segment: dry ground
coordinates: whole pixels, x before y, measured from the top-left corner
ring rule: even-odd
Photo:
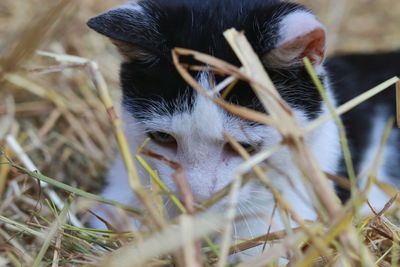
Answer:
[[[49,73],[49,66],[59,64],[53,60],[35,54],[20,58],[18,61],[8,60],[13,76],[3,76],[5,58],[9,55],[18,42],[29,34],[28,30],[41,14],[54,4],[55,0],[0,0],[0,143],[9,155],[13,154],[4,139],[6,133],[11,133],[41,172],[72,185],[78,185],[83,189],[99,187],[103,176],[112,161],[115,148],[112,130],[106,114],[92,83],[85,72],[74,69],[67,69],[61,73]],[[330,34],[329,47],[331,54],[338,53],[391,50],[400,48],[400,0],[300,0],[312,7],[326,25]],[[38,197],[43,200],[42,192],[34,181],[0,163],[0,267],[5,262],[17,266],[19,262],[26,263],[33,259],[42,245],[41,241],[28,234],[22,235],[17,226],[4,225],[4,217],[27,225],[33,229],[46,231],[50,223],[45,220],[54,221],[54,211],[45,201],[37,202]],[[119,98],[118,81],[118,69],[119,57],[114,47],[104,38],[90,31],[85,25],[86,19],[123,1],[115,0],[100,1],[95,0],[76,1],[78,6],[63,19],[55,31],[45,37],[41,37],[38,49],[61,54],[69,54],[91,59],[97,61],[115,99]],[[61,257],[89,262],[92,256],[81,256],[87,251],[80,247],[64,251]],[[71,209],[79,214],[88,204],[80,199]],[[34,34],[29,40],[33,42]],[[6,159],[0,156],[1,162]],[[59,192],[63,196],[67,196],[63,192]]]
[[[316,11],[321,19],[328,27],[329,33],[335,35],[331,41],[330,47],[333,51],[344,52],[377,51],[397,49],[400,47],[400,30],[398,26],[400,22],[400,2],[393,0],[320,0],[316,1],[310,0],[300,0],[299,2],[306,4]]]

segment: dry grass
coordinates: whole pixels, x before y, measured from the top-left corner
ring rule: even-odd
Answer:
[[[385,209],[367,218],[360,218],[354,215],[365,200],[365,191],[361,193],[343,208],[327,182],[326,176],[318,167],[301,137],[331,118],[325,117],[311,123],[305,130],[298,127],[287,106],[276,92],[267,75],[259,65],[244,37],[233,31],[226,33],[226,37],[243,63],[243,68],[239,69],[211,57],[188,50],[174,50],[174,57],[177,68],[194,89],[210,97],[179,62],[181,54],[193,55],[201,64],[207,64],[222,73],[249,82],[269,111],[269,116],[231,105],[220,99],[212,99],[219,105],[237,115],[276,127],[285,138],[307,178],[307,183],[319,206],[320,220],[314,223],[304,222],[280,194],[271,185],[269,179],[257,165],[283,146],[279,143],[268,151],[262,151],[251,158],[232,137],[225,136],[246,160],[238,169],[232,183],[202,206],[207,207],[226,195],[231,202],[226,214],[215,214],[209,211],[200,212],[195,208],[182,170],[179,165],[143,147],[136,156],[129,151],[117,115],[119,107],[113,107],[112,99],[118,99],[117,80],[118,58],[112,44],[85,29],[84,22],[91,16],[118,3],[120,1],[41,1],[3,0],[0,4],[0,87],[0,137],[2,150],[0,172],[0,266],[73,266],[88,265],[111,266],[161,266],[175,264],[179,266],[225,266],[228,254],[270,242],[271,247],[261,255],[240,264],[240,266],[276,266],[278,257],[293,254],[289,266],[398,266],[400,234],[396,193],[393,189],[375,181],[374,173],[380,158],[380,152],[371,164],[371,184],[376,183],[394,197]],[[236,218],[235,209],[239,187],[250,179],[258,179],[271,189],[279,206],[298,223],[299,228],[273,233],[239,243],[232,242],[230,224]],[[335,2],[326,20],[333,32],[332,51],[385,49],[396,47],[392,39],[399,34],[397,27],[386,26],[387,33],[376,31],[367,23],[356,22],[372,12],[377,16],[368,16],[367,21],[379,21],[382,17],[380,9],[365,11],[365,6],[378,5],[376,1],[359,0],[355,1],[327,1],[315,7],[322,13]],[[105,171],[112,162],[114,150],[119,147],[129,171],[131,188],[139,195],[145,210],[136,210],[90,193],[100,188]],[[99,202],[106,203],[118,209],[122,217],[133,216],[148,226],[122,233],[109,223],[109,231],[100,231],[83,227],[93,205]],[[143,155],[154,157],[175,169],[174,177],[185,199],[182,204],[176,196],[170,196],[184,215],[172,222],[163,217],[159,194],[170,194],[158,175],[147,164]],[[393,78],[341,107],[331,109],[333,118],[340,124],[338,116],[397,82],[398,78]],[[148,172],[154,181],[154,190],[150,193],[141,186],[132,161],[133,155]],[[223,237],[219,248],[207,236],[220,230]],[[400,3],[386,0],[384,7],[391,6],[390,13],[400,9]],[[367,31],[370,42],[358,42]],[[383,145],[390,129],[390,123],[382,139]],[[385,13],[386,20],[400,19]],[[201,248],[198,240],[204,240],[205,247]],[[347,142],[342,138],[344,150]],[[340,177],[328,177],[342,181]]]

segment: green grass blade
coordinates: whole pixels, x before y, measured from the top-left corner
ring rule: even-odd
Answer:
[[[38,267],[42,265],[42,262],[45,255],[53,239],[57,233],[61,226],[61,225],[65,223],[67,219],[69,208],[72,200],[70,197],[70,200],[66,202],[60,214],[53,224],[50,228],[50,229],[46,236],[47,236],[32,266],[33,267]]]

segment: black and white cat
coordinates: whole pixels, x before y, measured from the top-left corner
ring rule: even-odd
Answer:
[[[291,106],[299,123],[304,126],[311,120],[328,112],[319,94],[302,64],[302,57],[309,57],[328,91],[333,102],[346,100],[400,72],[388,71],[388,64],[400,65],[400,55],[363,56],[359,55],[335,58],[324,65],[326,30],[309,9],[297,4],[275,0],[144,0],[118,7],[89,20],[89,27],[112,39],[124,57],[120,75],[123,94],[123,116],[131,149],[134,153],[147,137],[151,137],[150,149],[183,166],[196,201],[200,203],[231,182],[234,169],[243,161],[239,155],[235,154],[224,139],[224,131],[233,136],[250,152],[265,149],[279,142],[281,138],[275,129],[243,120],[230,114],[198,94],[183,81],[172,63],[171,48],[184,47],[207,53],[233,64],[240,65],[238,60],[222,35],[223,31],[233,27],[244,32],[267,70],[282,96]],[[361,172],[377,148],[377,143],[389,114],[394,114],[394,98],[391,91],[385,95],[381,95],[371,102],[364,104],[344,119],[349,132],[349,136],[357,171]],[[241,189],[238,212],[249,219],[236,223],[236,238],[249,238],[266,233],[271,221],[274,229],[282,227],[279,216],[271,217],[275,202],[268,190],[259,182],[254,180]],[[312,202],[306,192],[301,175],[293,162],[289,151],[284,149],[268,159],[269,174],[274,184],[294,208],[306,219],[315,219]],[[329,122],[306,137],[306,141],[325,172],[339,174],[343,172],[337,126],[333,122]],[[117,159],[109,174],[108,184],[103,193],[106,197],[133,205],[139,205],[128,184],[126,175],[121,159]],[[248,85],[239,82],[228,95],[228,100],[236,104],[263,111],[262,106]],[[399,175],[400,155],[394,150],[400,146],[396,131],[391,138],[391,147],[386,154],[392,159],[384,164],[379,173],[384,180],[388,181]],[[171,175],[174,171],[163,163],[149,159],[171,191],[176,191]],[[204,88],[212,89],[211,79],[218,82],[222,79],[210,72],[198,72],[197,78]],[[388,197],[374,188],[377,197],[370,202],[382,205]],[[148,174],[142,171],[143,183],[149,185]],[[171,204],[166,206],[171,215],[176,213]]]

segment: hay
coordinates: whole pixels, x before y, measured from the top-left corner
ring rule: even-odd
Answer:
[[[2,88],[0,102],[0,138],[2,147],[0,170],[0,266],[78,266],[85,265],[108,266],[162,266],[174,264],[178,266],[227,266],[227,255],[257,246],[270,246],[263,254],[242,262],[239,266],[277,266],[278,258],[293,255],[290,266],[397,266],[399,261],[399,215],[397,192],[390,187],[377,181],[375,175],[382,153],[381,149],[371,164],[368,187],[375,183],[392,197],[384,209],[366,218],[359,218],[356,213],[366,199],[364,190],[353,195],[352,201],[342,207],[327,181],[327,177],[353,189],[355,183],[321,172],[301,138],[332,118],[340,124],[339,116],[398,82],[398,78],[394,77],[338,108],[331,107],[331,115],[314,120],[304,129],[300,129],[294,121],[289,107],[280,97],[243,36],[232,30],[226,33],[226,37],[243,64],[241,69],[209,56],[185,49],[174,49],[174,61],[179,71],[192,87],[227,110],[238,116],[276,127],[287,141],[251,156],[229,135],[224,136],[246,161],[237,168],[234,181],[198,207],[194,206],[190,189],[185,182],[185,174],[180,165],[146,149],[146,141],[138,151],[129,151],[118,117],[118,109],[111,100],[118,97],[117,60],[115,49],[99,37],[84,30],[84,23],[87,18],[117,3],[119,1],[88,1],[82,4],[78,1],[48,1],[48,8],[40,1],[32,0],[31,4],[21,1],[4,0],[0,4],[0,42],[0,84]],[[260,179],[273,193],[279,207],[300,226],[295,229],[289,229],[238,242],[231,240],[231,222],[240,219],[235,212],[239,189],[251,179]],[[318,204],[320,220],[316,222],[305,222],[272,185],[259,164],[288,143],[306,177],[305,181]],[[179,63],[180,55],[190,55],[199,61],[198,68],[205,64],[228,77],[214,89],[218,92],[239,80],[248,81],[268,109],[268,115],[230,104],[209,94],[188,74],[187,67]],[[101,187],[101,181],[114,156],[113,152],[118,146],[130,175],[131,188],[140,196],[144,208],[140,210],[106,199],[93,193]],[[111,222],[105,222],[110,230],[102,231],[84,227],[91,210],[95,211],[95,204],[100,202],[107,204],[117,210],[122,218],[134,217],[148,227],[130,227],[130,231],[122,232]],[[175,169],[174,178],[183,197],[183,201],[169,191],[156,172],[149,167],[143,155],[159,160]],[[162,214],[163,204],[160,195],[167,195],[183,214],[176,220],[170,221]],[[133,157],[152,177],[153,191],[144,190],[136,173]],[[225,196],[230,200],[226,214],[216,214],[206,209]],[[209,235],[221,233],[222,241],[220,245],[214,244]],[[389,122],[380,145],[382,149],[386,141],[393,122]],[[324,89],[314,78],[323,97]],[[342,144],[345,151],[348,147],[342,135]],[[89,55],[103,55],[93,59],[87,59]],[[33,23],[26,14],[37,17]]]

